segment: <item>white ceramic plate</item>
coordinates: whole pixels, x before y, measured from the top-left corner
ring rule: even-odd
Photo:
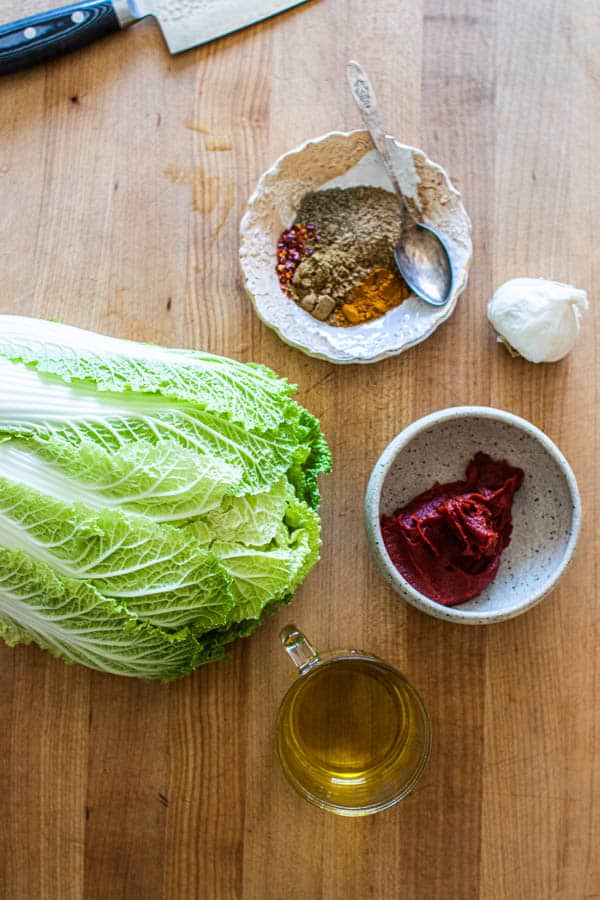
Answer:
[[[339,363],[368,363],[398,354],[424,340],[451,315],[467,281],[472,252],[470,221],[457,192],[443,169],[428,159],[422,151],[403,145],[389,136],[395,166],[404,193],[420,219],[440,231],[446,241],[453,263],[454,283],[451,298],[444,307],[433,307],[412,296],[382,317],[371,322],[347,328],[335,327],[318,321],[282,293],[276,274],[276,243],[281,232],[292,224],[299,202],[306,193],[319,189],[368,185],[392,190],[391,184],[366,131],[354,131],[349,133],[333,132],[308,142],[281,157],[261,178],[241,222],[240,260],[246,288],[261,319],[287,343],[313,356]]]

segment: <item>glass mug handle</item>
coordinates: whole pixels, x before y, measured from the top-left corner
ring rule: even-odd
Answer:
[[[317,651],[301,631],[295,625],[291,624],[284,627],[280,633],[279,637],[282,644],[288,655],[299,671],[301,673],[319,661],[319,656]]]

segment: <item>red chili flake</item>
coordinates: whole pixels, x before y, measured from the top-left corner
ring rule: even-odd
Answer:
[[[277,264],[276,269],[280,285],[285,294],[289,294],[289,283],[292,279],[296,269],[304,257],[312,255],[314,251],[312,247],[306,246],[307,242],[318,242],[319,238],[315,225],[299,223],[282,232],[277,243]]]

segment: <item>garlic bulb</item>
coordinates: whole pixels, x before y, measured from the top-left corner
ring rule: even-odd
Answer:
[[[534,363],[558,361],[573,348],[579,333],[581,312],[588,308],[587,293],[570,285],[538,278],[515,278],[504,283],[495,292],[488,304],[488,319],[497,333],[498,339],[506,344],[524,358]]]

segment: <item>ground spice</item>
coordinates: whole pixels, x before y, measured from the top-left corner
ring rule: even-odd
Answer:
[[[395,274],[393,251],[399,237],[400,223],[397,197],[384,189],[368,186],[336,188],[309,193],[300,201],[294,226],[282,235],[278,244],[278,276],[285,292],[314,317],[335,326],[348,326],[377,318],[407,297],[409,292],[399,275]],[[360,301],[354,293],[362,284],[366,293]],[[295,230],[290,245],[285,235]],[[342,312],[344,306],[348,306],[349,316]],[[297,246],[298,234],[301,239],[301,247]]]
[[[398,273],[385,268],[378,267],[372,270],[367,277],[356,286],[340,309],[336,311],[336,317],[339,325],[346,327],[355,325],[370,321],[379,317],[398,305],[409,296],[410,290]]]

